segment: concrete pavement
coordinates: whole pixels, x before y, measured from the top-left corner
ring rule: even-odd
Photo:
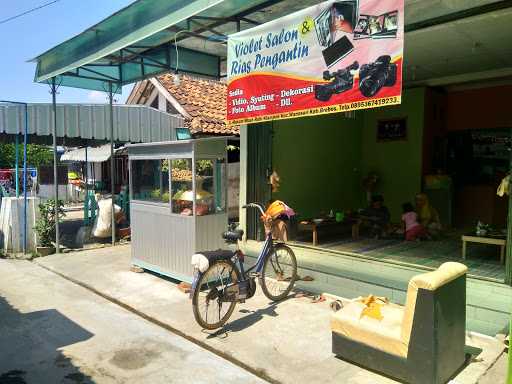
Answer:
[[[223,330],[215,333],[202,331],[194,321],[190,302],[188,296],[179,291],[174,283],[148,273],[140,274],[130,272],[130,246],[114,247],[53,256],[37,259],[36,263],[71,279],[123,305],[155,322],[169,328],[201,345],[211,349],[220,355],[232,360],[272,382],[287,383],[308,383],[389,384],[391,380],[336,358],[331,354],[331,338],[329,325],[330,311],[327,303],[312,304],[309,298],[292,298],[277,304],[269,302],[258,289],[256,296],[244,304],[237,306],[231,320]],[[482,353],[457,376],[455,382],[459,384],[471,384],[476,382],[496,360],[503,349],[503,345],[493,338],[469,334],[466,343],[483,349]]]
[[[205,383],[264,383],[264,381],[243,369],[152,323],[59,276],[28,261],[0,259],[0,384],[12,384],[131,383]]]
[[[503,353],[499,358],[485,374],[479,379],[478,384],[511,384],[506,382],[506,378],[508,366],[508,353]]]

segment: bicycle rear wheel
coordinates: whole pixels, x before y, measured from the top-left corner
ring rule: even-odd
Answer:
[[[238,283],[239,279],[239,271],[231,260],[222,260],[216,262],[208,268],[208,270],[202,275],[197,284],[192,301],[194,317],[198,324],[205,329],[213,330],[222,327],[232,314],[236,305],[234,301],[228,302],[222,300],[225,288],[229,285]]]
[[[278,301],[286,298],[293,287],[297,277],[297,265],[296,258],[291,248],[283,244],[277,244],[270,255],[266,259],[263,268],[262,274],[260,279],[260,283],[262,290],[266,297],[273,301]]]

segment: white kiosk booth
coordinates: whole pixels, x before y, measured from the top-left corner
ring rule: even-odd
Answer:
[[[127,145],[130,165],[130,202],[132,245],[132,264],[182,281],[192,282],[191,256],[198,251],[220,249],[223,245],[221,234],[228,226],[227,201],[227,137]]]

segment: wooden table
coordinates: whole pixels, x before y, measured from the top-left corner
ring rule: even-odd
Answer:
[[[313,246],[318,246],[318,232],[320,229],[335,228],[343,229],[349,227],[353,224],[347,221],[341,222],[337,222],[333,220],[325,220],[319,223],[315,223],[314,221],[309,221],[305,222],[298,222],[298,231],[308,231],[312,232],[312,240]]]
[[[500,247],[500,261],[502,265],[504,263],[505,253],[506,240],[501,238],[497,238],[480,236],[466,235],[462,235],[462,257],[465,261],[466,257],[466,243],[469,242],[485,244],[496,245]]]

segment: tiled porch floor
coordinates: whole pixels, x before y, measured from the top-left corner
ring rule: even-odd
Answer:
[[[503,282],[505,278],[505,267],[499,262],[499,250],[497,246],[472,243],[467,244],[467,251],[466,260],[462,260],[461,253],[461,233],[452,233],[438,240],[415,242],[406,242],[399,239],[378,239],[362,238],[358,240],[348,238],[341,240],[327,238],[318,246],[328,250],[362,255],[378,260],[401,263],[420,267],[435,268],[447,261],[453,261],[462,262],[468,266],[471,275]],[[311,243],[297,241],[296,243],[302,245],[311,245]]]

